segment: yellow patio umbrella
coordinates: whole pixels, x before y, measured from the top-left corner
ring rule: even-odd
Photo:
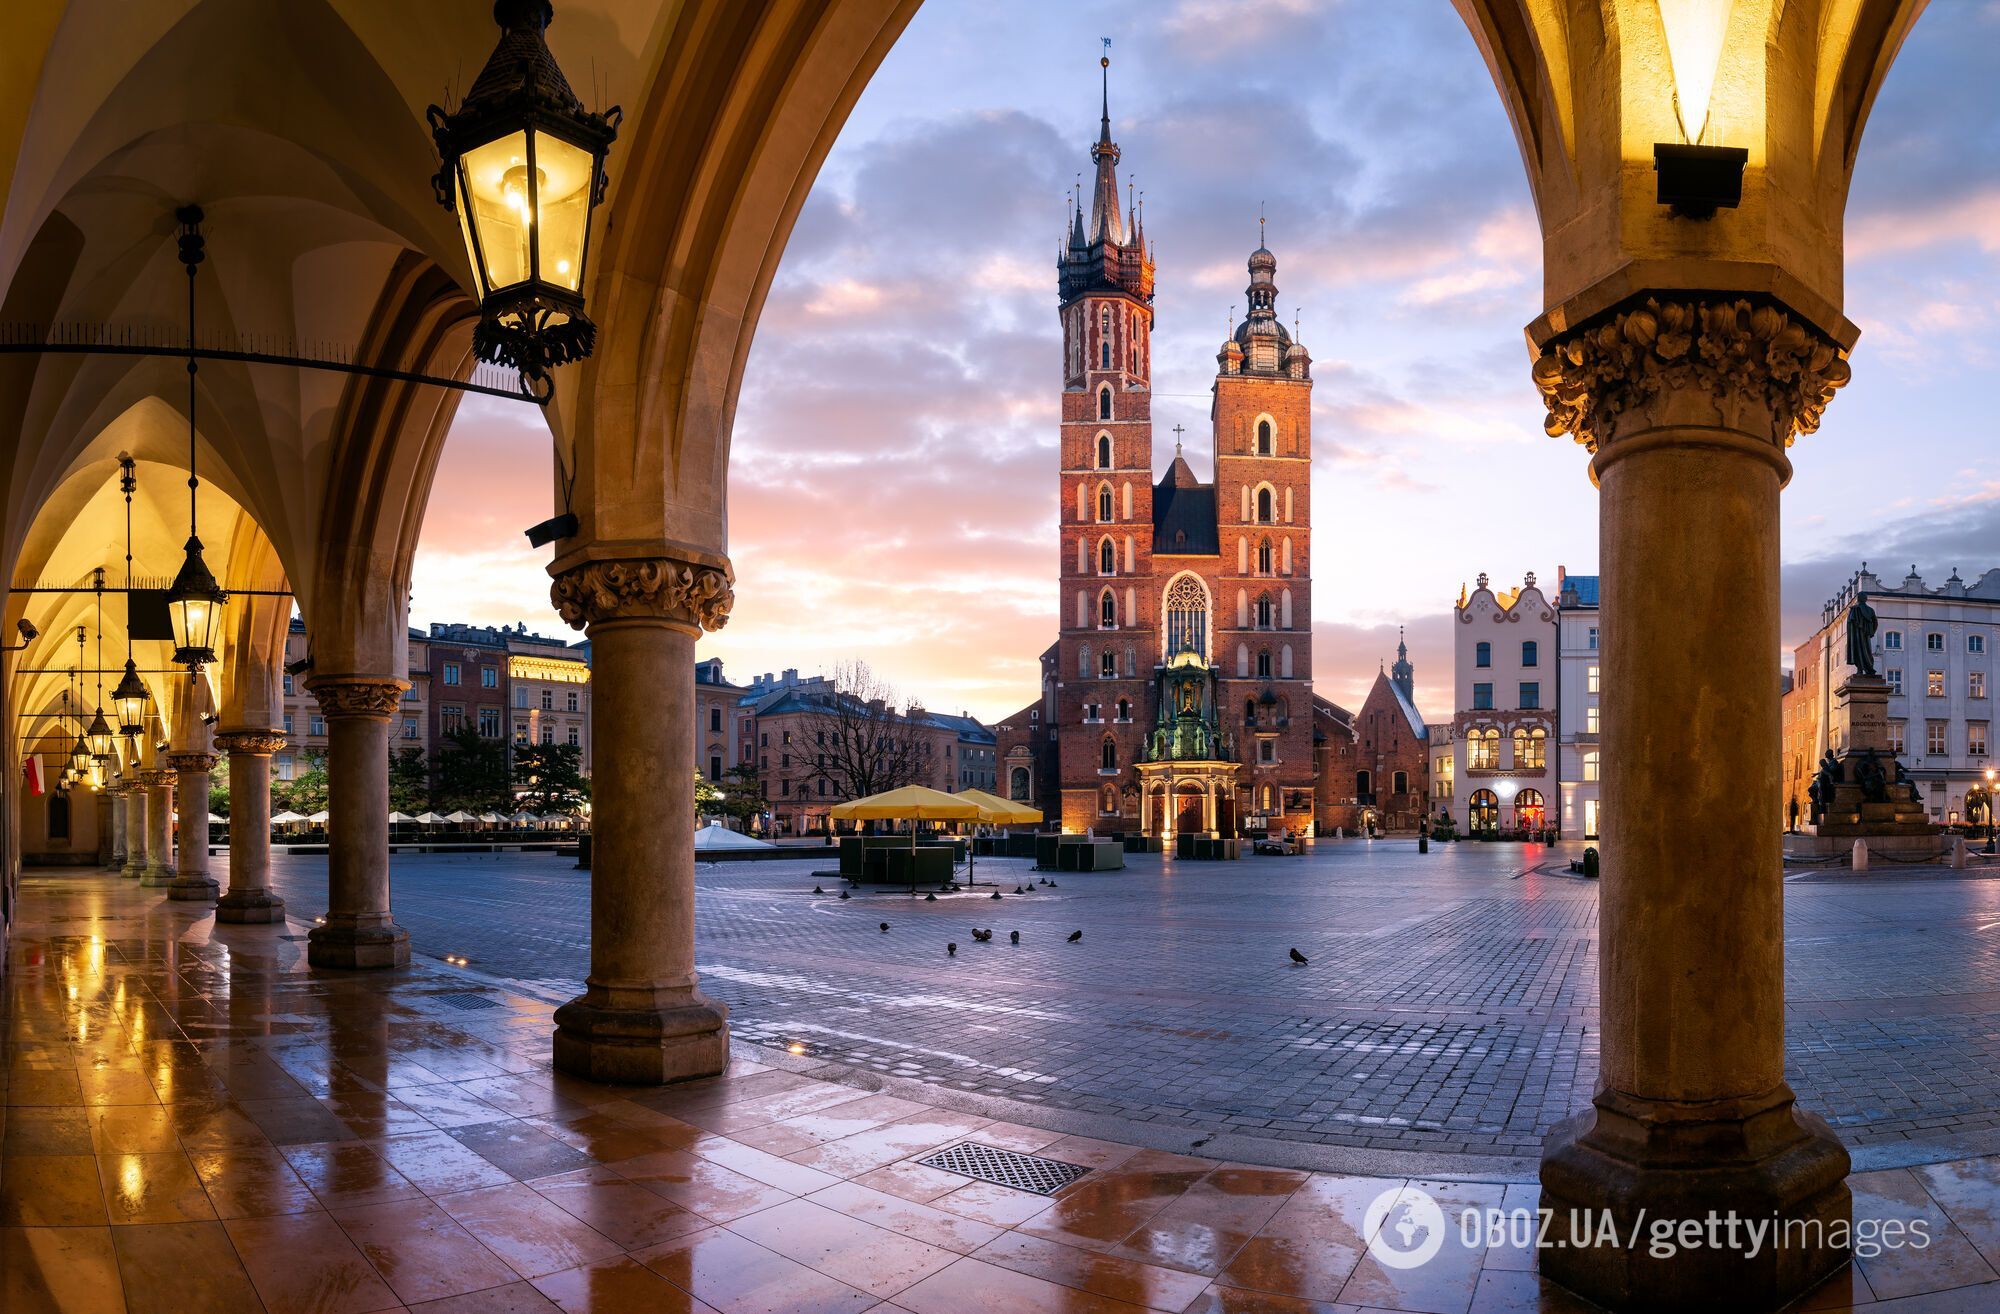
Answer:
[[[828,813],[833,820],[899,820],[965,821],[980,819],[980,806],[962,797],[918,785],[911,785],[836,805]],[[911,893],[915,894],[915,827],[913,823],[910,834],[910,848],[912,855],[912,876]]]
[[[910,785],[882,793],[835,805],[830,810],[829,816],[838,820],[979,820],[979,808],[964,797],[917,785]]]
[[[987,813],[979,819],[989,824],[1004,825],[1031,824],[1042,822],[1043,817],[1040,811],[1021,803],[1008,800],[979,789],[967,789],[960,792],[956,797],[973,801]]]

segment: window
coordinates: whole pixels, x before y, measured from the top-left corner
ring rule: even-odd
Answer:
[[[1181,574],[1171,581],[1165,593],[1163,610],[1166,622],[1166,644],[1165,655],[1169,658],[1181,652],[1192,652],[1206,659],[1208,597],[1205,587],[1198,578],[1190,574]]]
[[[500,713],[498,708],[487,706],[478,709],[478,732],[481,737],[491,739],[500,737],[501,733]]]
[[[1107,421],[1112,419],[1112,392],[1108,385],[1100,388],[1098,396],[1099,401],[1098,418]]]
[[[1967,755],[1978,757],[1986,756],[1988,752],[1988,722],[1969,722],[1967,729]]]
[[[1475,729],[1469,732],[1467,742],[1468,753],[1467,757],[1469,769],[1497,769],[1499,765],[1499,732],[1497,728]]]
[[[1587,692],[1591,694],[1597,694],[1601,692],[1600,675],[1600,666],[1592,665],[1587,668],[1586,680]]]
[[[1903,690],[1903,673],[1901,669],[1892,667],[1887,669],[1884,673],[1887,679],[1892,694],[1901,694]]]
[[[1540,727],[1531,729],[1516,729],[1513,734],[1514,765],[1517,770],[1543,770],[1546,765],[1546,730]]]
[[[1893,754],[1901,756],[1906,750],[1905,722],[1891,719],[1888,723],[1888,737],[1889,751]]]
[[[293,695],[295,691],[293,677],[289,672],[282,674],[282,690],[285,695]]]
[[[1128,721],[1132,718],[1129,700],[1120,699],[1117,704],[1116,718],[1121,721]]]
[[[1117,616],[1115,596],[1108,588],[1101,596],[1100,605],[1100,626],[1105,629],[1112,629],[1117,627]],[[1113,654],[1106,652],[1106,661],[1111,662]]]
[[[1518,706],[1523,709],[1539,709],[1539,682],[1522,682],[1519,688],[1519,701]]]
[[[443,731],[448,734],[452,733],[462,728],[464,721],[464,710],[462,706],[456,705],[447,705],[440,708],[440,721]]]
[[[1600,708],[1594,704],[1586,708],[1586,718],[1585,733],[1595,735],[1600,733]]]
[[[568,728],[567,735],[567,742],[569,746],[576,747],[580,747],[580,727],[573,725]]]
[[[1522,643],[1522,656],[1521,660],[1524,667],[1534,667],[1538,665],[1538,645],[1536,641],[1529,640]]]
[[[447,686],[459,686],[461,682],[461,667],[456,663],[446,662],[443,667],[443,683]]]
[[[1587,635],[1587,647],[1591,650],[1599,650],[1599,639],[1600,632],[1599,627],[1593,626],[1588,628]]]
[[[289,755],[281,755],[273,758],[273,773],[276,779],[290,782],[294,777],[294,759]]]
[[[325,736],[326,730],[324,718],[320,715],[310,715],[308,732],[309,736]]]
[[[1944,697],[1946,693],[1945,680],[1945,673],[1940,670],[1929,670],[1927,674],[1927,697]]]
[[[1929,632],[1926,636],[1926,651],[1940,652],[1944,651],[1944,635],[1940,632]]]
[[[1258,455],[1267,456],[1273,454],[1272,428],[1269,421],[1260,421],[1257,428],[1256,451]]]
[[[1258,651],[1257,660],[1257,678],[1267,679],[1271,678],[1271,656],[1268,649]]]
[[[1883,639],[1885,648],[1889,650],[1901,650],[1903,646],[1903,637],[1901,632],[1897,630],[1884,631]]]
[[[1272,523],[1274,518],[1272,490],[1267,487],[1258,489],[1256,496],[1256,517],[1258,522],[1267,524]]]
[[[1099,553],[1099,573],[1105,575],[1111,575],[1116,573],[1116,551],[1113,542],[1107,538],[1101,543]]]
[[[553,710],[554,702],[554,689],[545,686],[540,692],[540,705],[543,710]],[[719,709],[712,709],[712,720],[719,722],[720,713]],[[712,724],[711,729],[720,729],[719,724]]]
[[[1113,467],[1112,452],[1112,443],[1108,434],[1099,436],[1097,448],[1097,466],[1102,469],[1109,469]]]
[[[1475,683],[1473,687],[1473,709],[1478,710],[1491,710],[1493,705],[1492,698],[1492,683]]]
[[[1601,778],[1601,756],[1599,750],[1592,749],[1584,752],[1582,760],[1583,781],[1588,782],[1598,782]]]
[[[283,729],[288,736],[294,732],[294,720],[292,712],[286,712],[283,717]]]
[[[545,721],[541,726],[540,737],[540,743],[544,745],[552,745],[554,741],[554,726]]]
[[[1108,737],[1101,744],[1100,763],[1101,769],[1108,770],[1116,770],[1118,765],[1116,743]]]
[[[417,724],[415,720],[406,718],[402,724],[402,738],[409,740],[417,739]]]
[[[1985,673],[1981,671],[1971,671],[1968,676],[1968,697],[1975,699],[1984,699],[1986,695]]]
[[[525,720],[515,721],[513,736],[514,743],[518,745],[525,745],[530,743],[529,723]]]
[[[567,691],[566,710],[573,713],[579,711],[579,693],[575,690]]]
[[[1102,654],[1099,673],[1101,678],[1114,678],[1117,674],[1115,652],[1107,651]]]
[[[1098,522],[1110,522],[1114,517],[1114,507],[1112,491],[1108,484],[1100,487],[1098,498]]]
[[[1256,624],[1259,629],[1269,629],[1272,625],[1272,602],[1268,593],[1259,597],[1256,606]]]
[[[792,782],[788,779],[781,782],[781,796],[790,797],[792,786]]]
[[[1969,654],[1979,655],[1984,654],[1986,648],[1984,635],[1975,633],[1967,635],[1966,650]]]
[[[710,708],[709,728],[711,732],[720,732],[722,728],[722,716],[720,708]]]
[[[1407,794],[1409,790],[1409,780],[1407,771],[1395,771],[1393,775],[1393,794]]]
[[[498,672],[496,667],[482,667],[480,672],[482,688],[492,689],[498,687]]]
[[[1259,740],[1259,760],[1264,763],[1275,763],[1275,741],[1267,738]]]
[[[1475,666],[1479,668],[1487,668],[1491,666],[1491,644],[1487,642],[1478,642],[1475,649]]]
[[[1940,755],[1948,753],[1948,721],[1931,720],[1926,722],[1926,750],[1927,754]]]
[[[1263,575],[1271,575],[1273,568],[1273,560],[1272,545],[1268,539],[1260,544],[1258,554],[1258,572]]]

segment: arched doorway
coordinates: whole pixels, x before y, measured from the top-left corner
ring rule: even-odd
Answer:
[[[1544,829],[1547,823],[1546,807],[1541,793],[1533,789],[1523,789],[1517,794],[1514,805],[1515,828],[1530,831],[1538,831]]]
[[[1476,835],[1497,833],[1499,825],[1499,800],[1492,790],[1481,789],[1474,792],[1468,799],[1468,825],[1470,833]]]

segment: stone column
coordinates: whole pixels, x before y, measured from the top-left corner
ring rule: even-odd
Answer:
[[[168,759],[175,773],[179,800],[178,850],[179,860],[175,877],[169,888],[169,899],[179,901],[207,901],[215,898],[218,886],[208,870],[209,829],[208,824],[210,775],[217,759],[209,752],[176,752]]]
[[[144,873],[149,790],[144,782],[145,772],[136,770],[129,773],[125,796],[124,859],[121,875],[128,879],[141,879]]]
[[[127,815],[126,799],[127,787],[121,784],[109,792],[111,804],[110,826],[111,834],[111,854],[110,867],[121,870],[125,863],[127,850],[126,837]]]
[[[388,677],[316,675],[306,683],[325,715],[328,731],[329,892],[326,922],[308,933],[308,963],[314,967],[381,968],[406,966],[410,957],[407,932],[393,921],[390,908],[388,762],[389,728],[408,682]]]
[[[173,771],[165,769],[155,769],[145,773],[144,779],[148,782],[148,800],[146,820],[146,862],[141,879],[142,888],[158,888],[170,886],[175,874],[172,826],[174,802]]]
[[[557,1009],[553,1057],[558,1070],[596,1080],[653,1085],[723,1072],[729,1057],[725,1007],[698,992],[694,968],[693,797],[694,692],[691,677],[696,636],[724,625],[733,599],[727,559],[689,550],[686,559],[588,560],[553,566],[552,599],[566,622],[586,630],[592,644],[593,855],[590,970],[584,994]]]
[[[1850,1214],[1849,1157],[1822,1120],[1797,1109],[1784,1076],[1783,896],[1780,831],[1780,708],[1773,684],[1773,654],[1779,651],[1779,493],[1791,473],[1786,451],[1797,431],[1810,431],[1849,369],[1831,340],[1781,307],[1738,300],[1663,299],[1634,300],[1543,349],[1534,376],[1549,405],[1548,432],[1569,433],[1589,449],[1601,497],[1603,796],[1600,965],[1601,1069],[1593,1106],[1550,1134],[1542,1163],[1542,1205],[1554,1211],[1554,1236],[1608,1214],[1627,1238],[1642,1210],[1649,1228],[1725,1214],[1804,1223],[1805,1240],[1767,1245],[1752,1259],[1742,1247],[1705,1245],[1655,1259],[1646,1244],[1585,1244],[1541,1251],[1543,1274],[1613,1309],[1777,1308],[1846,1260],[1830,1228]]]
[[[283,923],[285,917],[283,900],[269,890],[270,838],[270,755],[286,746],[282,735],[264,730],[230,730],[216,737],[217,747],[229,754],[231,819],[229,871],[229,888],[217,903],[217,922],[243,924]]]

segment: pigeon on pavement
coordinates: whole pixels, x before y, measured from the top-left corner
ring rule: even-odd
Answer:
[[[889,923],[885,921],[879,924],[881,932],[885,933],[889,931],[890,927]]]
[[[1016,930],[1010,933],[1011,942],[1017,946],[1020,942],[1020,932]]]
[[[1292,962],[1298,965],[1306,965],[1309,960],[1296,947],[1289,950],[1289,955]]]
[[[1068,943],[1074,943],[1078,942],[1082,939],[1083,933],[1080,929],[1071,933],[1068,938]]]
[[[958,945],[954,942],[950,942],[947,946],[948,956],[955,956]]]

